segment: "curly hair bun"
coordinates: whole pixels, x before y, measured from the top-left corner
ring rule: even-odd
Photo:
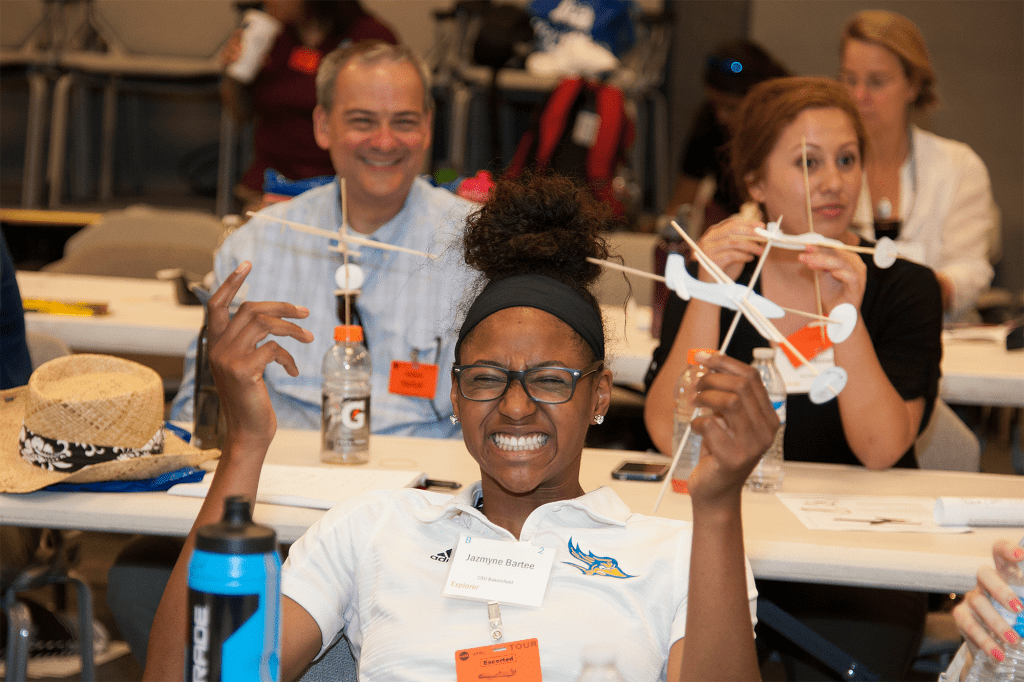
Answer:
[[[538,174],[515,180],[499,180],[494,187],[489,200],[469,218],[464,239],[465,261],[491,281],[526,273],[545,275],[579,289],[588,289],[600,275],[601,267],[586,261],[587,256],[603,260],[608,257],[608,248],[600,233],[615,227],[616,220],[608,207],[594,198],[587,189],[576,184],[568,178],[552,174]]]

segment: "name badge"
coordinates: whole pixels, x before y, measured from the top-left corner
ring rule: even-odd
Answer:
[[[791,363],[787,353],[781,347],[776,349],[775,363],[785,383],[788,394],[809,393],[813,382],[817,376],[812,370],[797,360],[797,366]],[[830,347],[811,356],[804,353],[810,362],[819,372],[835,366],[834,348]]]
[[[442,596],[540,608],[543,602],[555,558],[555,549],[551,547],[540,547],[527,542],[512,542],[473,537],[463,534],[455,548]]]
[[[389,392],[396,394],[431,399],[435,396],[439,369],[437,364],[417,363],[396,360],[391,362],[391,370],[389,378]]]
[[[477,681],[483,679],[514,680],[524,682],[541,682],[542,678],[541,674],[538,642],[535,638],[468,649],[459,650],[455,653],[457,680],[461,682]]]

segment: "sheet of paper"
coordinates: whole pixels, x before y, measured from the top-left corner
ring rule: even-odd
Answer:
[[[933,513],[936,498],[926,497],[903,497],[777,493],[777,498],[788,507],[809,530],[888,532],[964,533],[970,530],[967,526],[939,526],[935,521]]]
[[[265,503],[323,509],[329,509],[339,502],[369,490],[395,489],[420,485],[425,479],[425,473],[408,470],[357,469],[337,467],[305,467],[267,464],[262,468],[256,501]],[[195,497],[205,497],[212,479],[212,473],[206,476],[202,482],[175,485],[168,490],[168,494]]]

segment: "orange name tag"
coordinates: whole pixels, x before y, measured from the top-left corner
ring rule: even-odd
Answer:
[[[798,330],[788,337],[791,344],[806,358],[810,360],[823,351],[832,346],[832,342],[819,326],[808,325]],[[783,344],[782,348],[793,367],[798,367],[802,364],[789,348]]]
[[[416,363],[392,360],[389,382],[389,392],[396,394],[431,399],[435,396],[439,369],[436,364]]]
[[[536,638],[510,642],[494,644],[471,649],[459,650],[455,652],[457,678],[458,682],[477,681],[483,679],[493,679],[542,682],[538,643]]]
[[[302,73],[311,74],[315,74],[321,59],[321,53],[317,50],[302,46],[296,46],[289,55],[288,65],[291,69]]]

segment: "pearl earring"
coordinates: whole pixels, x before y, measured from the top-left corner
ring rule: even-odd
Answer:
[[[605,418],[603,414],[599,414],[595,416],[593,420],[596,425],[601,425],[604,421]]]
[[[457,415],[453,414],[450,416],[450,420],[453,425],[455,425],[459,423],[459,419]]]

